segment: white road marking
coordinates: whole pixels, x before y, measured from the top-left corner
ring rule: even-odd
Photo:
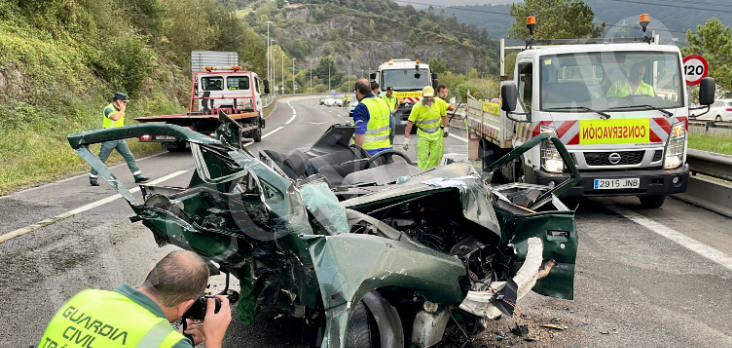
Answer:
[[[90,176],[88,170],[87,172],[52,182],[42,185],[26,189],[12,193],[11,195],[16,195],[34,191],[55,184],[67,182],[78,178]],[[136,162],[140,162],[160,156],[169,152],[164,151],[159,153],[144,157],[136,159]],[[123,160],[123,162],[113,166],[109,167],[111,169],[116,168],[122,166],[126,166],[126,164]]]
[[[451,133],[448,133],[448,136],[452,137],[466,143],[468,142],[468,140],[464,138],[458,136]]]
[[[296,117],[297,116],[295,108],[290,104],[290,101],[287,101],[288,106],[291,108],[292,112],[292,117],[284,124],[287,125],[288,125],[292,123]]]
[[[286,101],[286,102],[291,109],[292,111],[292,115],[290,119],[284,125],[288,125],[292,123],[295,119],[297,115],[296,112],[295,108],[290,104],[290,101]],[[284,126],[279,126],[273,130],[263,135],[262,134],[262,139],[266,138],[284,128]],[[254,144],[254,142],[250,142],[246,144],[245,143],[244,147],[247,147],[253,144]]]
[[[719,250],[700,242],[664,225],[635,212],[624,209],[614,205],[610,205],[609,209],[650,230],[655,233],[664,237],[698,254],[703,257],[715,262],[732,271],[732,257]]]
[[[283,129],[283,126],[280,126],[278,127],[272,131],[262,136],[262,140],[263,139],[269,136],[282,129]]]
[[[49,218],[0,236],[0,243],[34,231],[38,229],[51,224],[108,203],[123,197],[119,193],[111,196],[69,211],[53,217]],[[188,171],[183,170],[168,175],[150,182],[149,184],[155,184],[176,177]],[[292,109],[292,117],[284,125],[288,125],[292,123],[297,116],[295,108],[287,101],[288,106]],[[263,135],[262,140],[284,128],[280,126],[275,129]],[[129,191],[133,193],[140,191],[139,187],[135,187]],[[163,153],[151,156],[144,158],[145,159],[155,157]],[[246,147],[255,143],[251,142],[244,145]],[[76,177],[82,176],[88,174],[83,174]],[[67,178],[66,180],[71,180],[71,178]]]
[[[87,211],[106,204],[121,198],[123,197],[119,194],[113,195],[82,206],[52,217],[13,231],[6,234],[0,235],[0,243],[4,242],[31,232],[59,221]],[[152,185],[160,183],[181,175],[189,171],[187,170],[181,170],[149,182],[148,185]],[[131,193],[135,193],[141,190],[138,186],[128,191]]]

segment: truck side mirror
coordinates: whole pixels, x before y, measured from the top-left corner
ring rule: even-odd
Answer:
[[[269,81],[267,80],[263,80],[264,86],[264,92],[265,94],[269,94],[270,92],[269,85]]]
[[[699,91],[699,105],[710,105],[714,103],[715,99],[715,80],[710,77],[706,77],[701,80]]]
[[[369,75],[369,79],[373,81],[377,80],[376,79],[376,73],[374,72],[375,73],[370,73]]]
[[[506,112],[511,112],[515,111],[516,107],[518,92],[515,83],[510,82],[502,85],[501,88],[501,109]]]
[[[433,77],[432,82],[432,86],[435,91],[438,89],[439,81],[436,77],[434,77]],[[433,76],[434,76],[437,74],[433,74]]]

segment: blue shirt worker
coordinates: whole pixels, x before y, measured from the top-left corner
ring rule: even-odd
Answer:
[[[371,155],[375,154],[382,151],[391,149],[390,133],[393,126],[390,116],[390,111],[387,104],[383,99],[375,97],[371,90],[368,80],[362,78],[357,81],[355,85],[356,96],[359,101],[353,112],[353,116],[355,125],[355,144],[361,146]]]
[[[228,298],[224,296],[216,296],[221,302],[220,310],[216,313],[214,299],[208,298],[205,315],[202,322],[187,321],[186,334],[193,338],[193,342],[171,326],[173,322],[180,320],[189,308],[204,294],[209,278],[209,270],[204,261],[194,252],[179,250],[170,253],[158,262],[153,269],[149,271],[143,284],[136,288],[125,284],[114,291],[87,289],[78,293],[62,306],[50,321],[37,347],[146,347],[189,348],[205,342],[205,348],[220,348],[231,318],[231,311]]]
[[[98,157],[104,163],[115,149],[125,160],[129,169],[134,177],[134,181],[137,183],[145,182],[149,179],[143,175],[141,171],[137,165],[133,155],[124,139],[108,141],[102,143]],[[103,113],[103,128],[107,129],[124,126],[124,120],[126,107],[128,100],[127,95],[120,92],[114,93],[113,101],[104,108]],[[98,173],[92,168],[88,178],[91,186],[99,186],[98,179]]]

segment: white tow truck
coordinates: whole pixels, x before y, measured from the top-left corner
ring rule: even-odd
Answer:
[[[191,56],[192,64],[192,78],[188,112],[177,114],[138,117],[134,119],[141,123],[154,122],[163,122],[183,126],[211,136],[219,126],[219,112],[223,112],[242,126],[242,135],[256,142],[260,142],[262,138],[262,129],[266,126],[263,114],[262,88],[265,94],[269,93],[268,82],[260,78],[256,72],[244,70],[238,63],[238,55],[234,52],[202,51],[193,51]],[[177,140],[171,136],[159,135],[160,136],[144,135],[138,138],[143,142],[160,142],[168,151],[182,151],[186,149],[186,143]]]
[[[678,47],[658,44],[658,37],[652,38],[645,35],[641,38],[630,39],[530,40],[517,56],[512,80],[503,77],[504,40],[501,40],[501,107],[486,108],[485,103],[469,98],[467,109],[471,154],[473,158],[488,163],[541,133],[551,133],[563,142],[573,157],[582,177],[581,181],[565,194],[564,198],[596,196],[637,195],[644,207],[655,208],[662,206],[665,196],[686,191],[689,170],[686,161],[688,120],[692,115],[686,88],[681,55]],[[548,141],[523,155],[521,160],[502,169],[502,175],[509,179],[544,185],[559,184],[569,175],[557,149]],[[707,107],[714,102],[714,79],[704,78],[700,87],[699,104]],[[648,22],[648,15],[641,15],[641,23],[644,33]],[[526,22],[533,36],[535,20],[530,17]]]
[[[397,128],[403,128],[407,123],[408,118],[414,104],[420,101],[422,96],[422,89],[426,86],[431,86],[436,89],[438,84],[437,74],[431,72],[428,64],[421,63],[419,59],[414,60],[408,59],[392,59],[380,65],[377,71],[370,74],[370,79],[379,83],[382,96],[388,87],[393,87],[393,94],[397,99],[399,104],[394,113]]]

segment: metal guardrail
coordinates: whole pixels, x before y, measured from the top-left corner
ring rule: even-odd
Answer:
[[[720,122],[709,120],[689,120],[689,134],[694,135],[707,135],[728,136],[732,136],[732,122],[728,121],[720,121]]]
[[[705,120],[701,120],[696,119],[692,120],[689,120],[689,125],[692,126],[703,126],[708,129],[709,128],[732,128],[732,121],[721,121]]]
[[[732,156],[725,155],[711,152],[693,149],[688,149],[687,156],[687,161],[690,167],[690,171],[694,174],[698,173],[710,176],[711,177],[732,181]]]
[[[732,181],[732,156],[693,149],[688,149],[687,156],[687,161],[689,165],[691,174],[686,192],[673,196],[682,200],[702,207],[726,216],[732,217],[732,186],[720,181],[718,182],[695,175],[700,174],[713,178]]]

